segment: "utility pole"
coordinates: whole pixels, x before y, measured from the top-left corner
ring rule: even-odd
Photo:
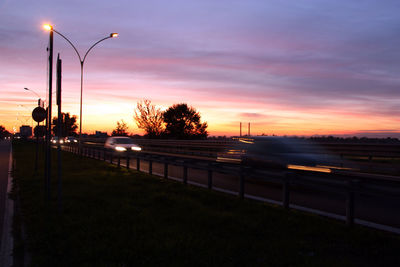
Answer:
[[[242,122],[240,122],[240,138],[242,135]]]
[[[45,190],[46,200],[50,200],[50,191],[51,169],[51,141],[50,143],[51,135],[51,128],[52,122],[51,124],[52,114],[52,84],[53,62],[53,31],[50,31],[49,48],[49,85],[48,100],[48,106],[47,111],[48,109],[47,118],[47,123],[46,146],[46,161],[45,184]]]
[[[248,124],[248,136],[250,136],[250,121]]]
[[[62,165],[61,154],[61,142],[62,134],[63,120],[61,108],[62,106],[61,96],[62,88],[61,84],[62,78],[62,62],[60,58],[60,55],[58,53],[57,62],[57,79],[56,83],[57,85],[56,89],[57,95],[56,94],[58,110],[57,127],[58,142],[57,147],[57,159],[58,163],[57,164],[58,190],[57,198],[58,202],[58,209],[60,213],[62,209],[61,195],[62,189],[61,176],[62,178],[62,168],[61,163]]]

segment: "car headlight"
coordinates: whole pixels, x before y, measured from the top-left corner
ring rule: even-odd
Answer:
[[[63,144],[65,142],[62,140],[60,140],[60,144]]]
[[[136,146],[132,146],[134,147],[131,147],[131,150],[137,151],[141,151],[141,148]]]
[[[126,148],[124,147],[118,146],[114,148],[116,149],[114,150],[121,151],[126,151]]]

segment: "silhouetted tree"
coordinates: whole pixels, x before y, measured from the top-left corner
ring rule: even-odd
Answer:
[[[203,139],[207,137],[208,133],[206,130],[208,126],[207,123],[201,123],[200,119],[200,115],[193,107],[189,107],[185,102],[181,104],[175,104],[167,109],[163,114],[165,125],[166,123],[166,128],[165,132],[166,136],[179,139]]]
[[[122,119],[121,122],[117,121],[117,125],[116,129],[113,130],[112,135],[113,136],[127,136],[127,131],[128,127],[124,121]]]
[[[62,137],[70,136],[74,136],[76,135],[76,131],[78,127],[76,123],[77,119],[78,118],[74,115],[71,117],[69,113],[62,113],[62,122],[61,127],[62,127],[61,131]],[[58,122],[57,117],[54,117],[52,122],[54,126],[53,126],[52,130],[54,135],[58,135]]]
[[[139,128],[144,130],[149,138],[160,137],[164,131],[164,125],[163,116],[161,110],[152,105],[150,100],[144,100],[137,103],[137,107],[134,113],[134,119],[138,127]]]
[[[5,128],[5,127],[0,125],[0,138],[3,138],[10,135],[10,134]]]

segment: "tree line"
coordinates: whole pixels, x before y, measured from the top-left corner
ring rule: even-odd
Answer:
[[[207,128],[208,126],[206,122],[201,122],[201,117],[199,112],[194,108],[185,104],[187,103],[174,104],[164,111],[152,104],[150,100],[143,100],[138,102],[134,115],[134,119],[138,127],[139,128],[145,131],[145,135],[149,138],[193,139],[205,139],[208,135]]]
[[[10,133],[6,130],[4,126],[0,125],[0,139],[4,139],[2,138],[10,136]]]
[[[134,111],[133,120],[135,121],[138,128],[144,130],[146,138],[159,138],[182,139],[205,139],[208,135],[207,128],[208,126],[206,122],[201,122],[201,117],[199,112],[194,108],[186,104],[186,103],[174,104],[164,111],[152,104],[150,100],[143,100],[138,102]],[[76,115],[72,116],[68,113],[63,113],[62,128],[62,136],[67,136],[76,135],[76,131],[78,127],[76,123],[77,119]],[[122,136],[127,135],[128,125],[122,120],[117,122],[116,128],[112,131],[112,135],[117,136]],[[58,125],[56,116],[53,120],[53,133],[57,135]]]

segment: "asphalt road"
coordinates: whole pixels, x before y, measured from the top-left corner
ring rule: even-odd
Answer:
[[[9,156],[11,145],[10,141],[6,141],[2,140],[1,142],[0,140],[0,240],[2,240],[3,234],[4,215],[5,209],[5,203],[7,196],[8,173],[9,169],[9,160],[10,154]]]

